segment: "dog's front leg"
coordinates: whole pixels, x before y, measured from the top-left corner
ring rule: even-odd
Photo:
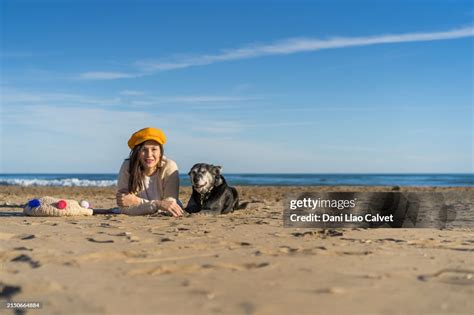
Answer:
[[[201,214],[212,215],[217,215],[221,214],[221,210],[222,206],[221,202],[215,202],[211,203],[206,203],[204,204],[202,209],[200,212]]]
[[[201,208],[201,206],[193,199],[195,198],[190,198],[190,199],[185,209],[186,212],[191,213],[195,213],[200,212]]]
[[[225,202],[221,213],[224,214],[230,213],[234,211],[234,202],[233,198],[228,197]]]
[[[235,205],[234,191],[233,193],[234,188],[229,188],[231,189],[228,189],[223,197],[222,208],[220,209],[222,209],[221,213],[224,214],[230,213],[234,211]]]
[[[203,209],[199,212],[200,215],[213,216],[221,214],[217,211],[209,209]]]

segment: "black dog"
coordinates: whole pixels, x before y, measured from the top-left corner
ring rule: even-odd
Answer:
[[[207,212],[215,214],[224,214],[232,212],[235,210],[245,208],[248,203],[240,205],[237,190],[233,187],[228,186],[224,178],[221,174],[221,167],[203,163],[198,163],[193,166],[188,174],[190,178],[193,189],[190,199],[185,209],[188,213]]]

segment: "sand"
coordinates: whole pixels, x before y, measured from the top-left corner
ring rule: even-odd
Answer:
[[[24,217],[20,207],[31,198],[48,195],[59,198],[88,199],[97,209],[115,207],[114,190],[110,188],[2,187],[0,191],[0,301],[43,303],[41,309],[28,310],[27,314],[364,314],[474,314],[474,229],[470,227],[449,227],[445,229],[341,229],[333,230],[284,228],[282,217],[284,195],[291,192],[312,191],[385,191],[385,187],[238,187],[243,200],[251,201],[247,209],[228,215],[216,217],[197,215],[177,219],[163,216],[130,217],[123,215],[95,215],[91,217]],[[401,188],[402,191],[433,191],[474,193],[474,188]],[[473,222],[474,212],[471,204],[470,210],[461,216]],[[184,187],[180,197],[186,203],[191,189]],[[0,309],[0,313],[15,314],[13,310]]]

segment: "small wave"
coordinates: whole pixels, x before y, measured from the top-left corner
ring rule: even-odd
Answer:
[[[74,178],[58,179],[16,179],[0,179],[0,185],[29,187],[30,186],[48,186],[71,187],[109,187],[117,185],[117,180],[91,180]]]

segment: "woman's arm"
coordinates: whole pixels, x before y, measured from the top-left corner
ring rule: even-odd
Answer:
[[[179,177],[179,173],[177,165],[173,160],[167,160],[167,164],[164,171],[163,178],[163,194],[162,199],[174,199],[176,202],[179,198],[179,186],[180,182]]]
[[[153,213],[157,211],[156,207],[149,204],[150,202],[135,195],[130,193],[128,189],[128,183],[130,175],[128,170],[129,168],[129,160],[125,160],[122,165],[119,172],[118,177],[116,200],[117,205],[123,214],[136,215],[140,215],[149,214]]]
[[[174,216],[180,216],[184,214],[184,213],[181,207],[178,203],[179,193],[179,174],[177,166],[175,162],[171,160],[167,159],[163,171],[161,178],[161,191],[162,193],[161,200],[157,201],[159,209],[166,211],[170,213]]]
[[[165,211],[175,217],[182,216],[183,212],[179,205],[177,204],[175,200],[171,200],[165,199],[167,200],[155,200],[147,201],[144,203],[136,206],[128,207],[121,208],[121,214],[134,215],[143,215],[152,214],[159,210]]]
[[[155,200],[151,201],[145,201],[145,202],[138,205],[126,207],[118,207],[120,208],[120,212],[121,214],[134,215],[143,215],[152,214],[156,212],[159,208],[158,205]]]

